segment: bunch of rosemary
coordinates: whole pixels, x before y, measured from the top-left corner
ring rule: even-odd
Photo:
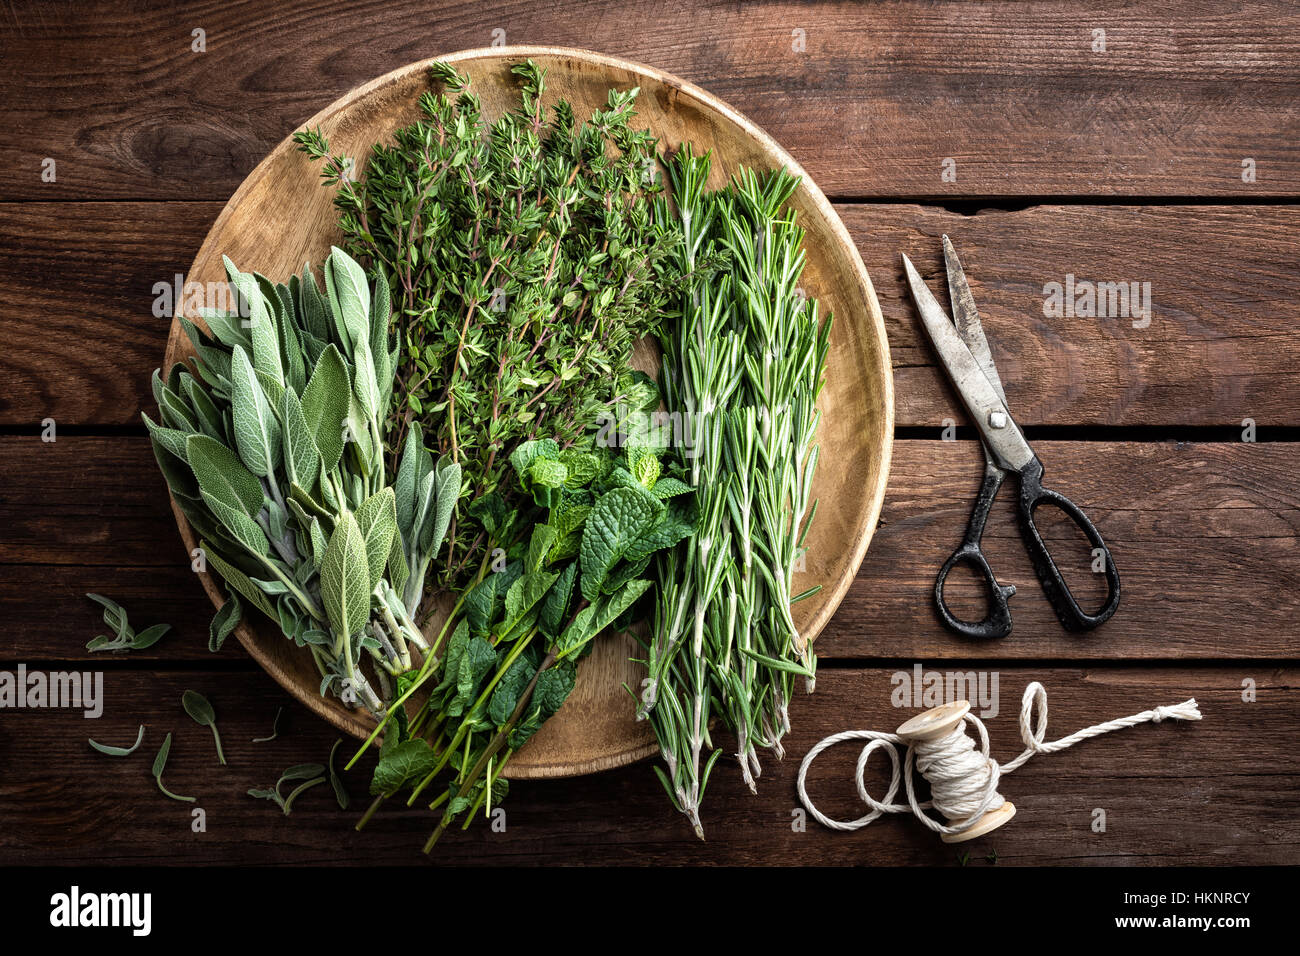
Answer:
[[[555,102],[549,120],[543,104],[545,72],[530,60],[511,70],[520,83],[520,107],[488,123],[466,77],[442,63],[431,72],[444,91],[421,96],[422,119],[395,132],[391,145],[376,144],[360,180],[353,179],[349,158],[332,154],[320,130],[296,134],[301,150],[324,163],[322,178],[336,188],[345,248],[392,284],[400,349],[389,440],[394,456],[411,424],[421,422],[432,446],[463,466],[468,507],[453,522],[447,569],[437,583],[455,589],[472,580],[483,549],[511,544],[487,526],[485,496],[499,495],[508,512],[520,505],[522,491],[507,476],[506,464],[522,442],[550,438],[566,448],[626,406],[639,406],[650,393],[628,364],[636,341],[655,330],[678,284],[672,252],[679,236],[672,216],[655,216],[658,182],[654,138],[630,126],[637,90],[610,91],[607,106],[579,125],[570,103]]]
[[[816,404],[823,382],[830,323],[820,321],[817,302],[806,300],[798,286],[804,263],[803,234],[785,205],[799,181],[783,170],[761,177],[745,169],[721,192],[705,190],[711,162],[683,148],[668,164],[684,235],[681,267],[692,279],[677,322],[665,323],[663,378],[667,407],[685,421],[682,461],[695,488],[701,521],[693,537],[658,561],[659,593],[639,716],[651,718],[668,771],[656,769],[672,801],[703,837],[698,807],[719,751],[711,740],[709,726],[714,713],[736,734],[740,769],[752,791],[760,771],[757,748],[771,748],[780,758],[794,678],[802,674],[812,690],[816,657],[793,623],[789,606],[818,590],[792,595],[791,583],[811,516],[808,500],[818,452],[813,443],[819,418]]]
[[[361,266],[336,248],[324,264],[324,295],[308,269],[285,285],[274,285],[262,276],[240,272],[226,259],[228,280],[239,307],[235,313],[201,311],[211,338],[186,319],[180,319],[198,355],[192,368],[177,363],[164,381],[156,371],[153,384],[162,423],[146,420],[157,460],[173,496],[202,541],[202,553],[234,592],[213,621],[214,644],[230,633],[242,609],[238,595],[278,623],[285,636],[310,649],[321,676],[321,694],[331,690],[349,704],[359,699],[376,716],[384,715],[395,677],[413,666],[409,644],[426,653],[431,649],[413,621],[425,569],[440,547],[460,491],[460,467],[442,460],[435,468],[413,432],[417,482],[392,489],[385,478],[381,429],[389,407],[396,354],[389,342],[389,290],[381,279],[372,294]],[[377,693],[360,664],[370,658],[381,686]]]

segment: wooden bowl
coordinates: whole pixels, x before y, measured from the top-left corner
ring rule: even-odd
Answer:
[[[516,105],[517,89],[508,67],[530,56],[547,70],[549,103],[562,96],[570,101],[581,119],[605,104],[609,88],[640,87],[638,121],[670,149],[688,140],[714,154],[712,187],[723,184],[741,165],[762,169],[785,167],[804,179],[792,201],[807,232],[804,289],[834,315],[820,432],[821,457],[812,492],[820,504],[807,541],[806,570],[795,578],[795,592],[820,582],[823,591],[795,606],[795,623],[812,639],[831,617],[860,565],[878,518],[890,462],[893,422],[892,376],[884,325],[874,291],[851,237],[820,190],[774,140],[731,107],[702,90],[660,70],[582,50],[521,46],[465,51],[443,58],[470,75],[488,118]],[[331,202],[335,191],[320,184],[319,169],[285,139],[243,182],[210,229],[189,271],[186,282],[223,283],[222,253],[243,268],[282,282],[308,262],[317,267],[340,236]],[[641,675],[628,658],[640,649],[627,637],[605,637],[582,664],[576,688],[567,703],[511,761],[508,777],[517,778],[573,776],[622,765],[652,754],[656,748],[648,722],[635,722],[633,701],[621,685],[639,686]],[[325,131],[334,152],[365,159],[372,144],[417,118],[417,96],[429,87],[427,60],[401,68],[350,92],[306,122]],[[360,737],[374,729],[369,717],[319,695],[317,674],[310,658],[259,617],[255,626],[243,623],[236,636],[256,661],[296,698],[340,729]],[[178,321],[172,324],[164,367],[193,354]],[[202,575],[203,585],[216,605],[225,598],[211,573]],[[191,528],[173,505],[187,549],[198,546]]]

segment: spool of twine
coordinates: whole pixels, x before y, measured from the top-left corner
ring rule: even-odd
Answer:
[[[959,701],[934,708],[908,720],[893,733],[864,730],[845,731],[825,738],[809,751],[800,767],[797,783],[801,803],[816,820],[829,828],[844,831],[861,829],[885,814],[909,812],[948,843],[958,843],[981,836],[1007,823],[1016,813],[1015,807],[997,790],[1001,778],[1023,765],[1035,754],[1058,752],[1090,738],[1148,722],[1159,723],[1166,719],[1201,720],[1201,714],[1194,698],[1179,704],[1159,707],[1092,726],[1055,741],[1045,742],[1048,717],[1046,689],[1036,681],[1025,688],[1019,715],[1020,734],[1026,750],[1004,765],[991,758],[987,728],[982,720],[970,712],[969,701]],[[856,792],[871,811],[855,821],[836,821],[818,810],[806,791],[806,774],[817,755],[840,742],[868,740],[858,758],[855,773]],[[882,800],[876,800],[867,792],[864,776],[870,756],[881,749],[891,762],[891,782]],[[916,772],[930,784],[931,800],[919,802],[914,789]],[[904,786],[907,803],[894,802],[900,785]],[[965,730],[970,723],[977,732],[980,746]],[[933,809],[943,816],[944,823],[925,811]]]

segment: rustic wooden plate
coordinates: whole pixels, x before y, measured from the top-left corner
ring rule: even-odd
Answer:
[[[466,51],[443,57],[468,74],[489,118],[515,105],[517,92],[508,67],[529,56],[548,70],[549,96],[569,99],[580,118],[604,104],[610,88],[640,87],[639,121],[671,149],[686,141],[714,153],[713,186],[720,185],[742,165],[763,169],[786,167],[804,179],[792,201],[807,232],[804,289],[834,315],[826,388],[822,394],[821,459],[812,491],[820,506],[807,540],[806,570],[796,579],[796,592],[819,582],[824,590],[796,606],[795,623],[812,639],[832,616],[861,563],[880,512],[890,460],[893,423],[892,377],[884,325],[873,287],[849,234],[820,190],[774,140],[729,106],[699,88],[653,68],[581,50],[522,46]],[[317,169],[286,139],[249,175],[220,214],[190,268],[186,282],[223,283],[222,253],[243,267],[282,282],[308,262],[318,266],[338,237],[331,190],[320,186]],[[621,685],[638,686],[641,676],[629,661],[636,645],[628,638],[605,638],[582,665],[577,687],[560,712],[510,761],[511,778],[571,776],[623,765],[653,753],[656,748],[648,724],[634,722],[632,701]],[[310,119],[305,126],[323,128],[334,151],[364,159],[371,145],[417,117],[417,95],[428,88],[428,60],[407,66],[354,90]],[[236,635],[250,654],[290,693],[343,731],[362,737],[374,727],[369,718],[319,695],[315,666],[270,625],[259,620],[257,628],[242,624]],[[178,321],[172,324],[164,367],[193,354]],[[216,577],[204,573],[202,583],[215,604],[225,600]],[[197,547],[193,531],[173,505],[186,547]]]

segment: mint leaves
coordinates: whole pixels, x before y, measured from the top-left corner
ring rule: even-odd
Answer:
[[[412,724],[390,720],[370,791],[383,800],[409,789],[411,804],[441,776],[447,781],[430,805],[442,808],[442,819],[426,851],[451,822],[504,796],[505,782],[498,774],[513,754],[561,707],[576,683],[577,662],[600,633],[625,625],[635,605],[653,586],[646,572],[653,553],[674,546],[696,525],[692,496],[668,485],[673,494],[661,499],[654,490],[662,482],[684,482],[666,475],[653,449],[635,444],[622,451],[594,447],[561,449],[556,441],[545,439],[522,443],[510,457],[511,470],[534,506],[511,512],[502,498],[480,500],[484,523],[506,544],[504,563],[487,568],[463,595],[459,614],[443,627],[449,635],[440,665],[401,677],[407,686],[429,686],[428,700]],[[407,449],[394,484],[398,525],[410,528],[419,522],[414,489],[421,471],[418,454]],[[427,723],[441,729],[437,748],[411,731]]]
[[[615,487],[596,501],[586,519],[580,547],[581,575],[582,596],[589,601],[596,600],[613,567],[662,520],[666,509],[660,501],[648,492],[637,487]]]

